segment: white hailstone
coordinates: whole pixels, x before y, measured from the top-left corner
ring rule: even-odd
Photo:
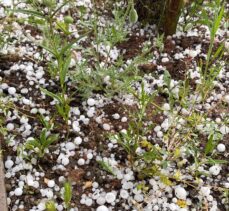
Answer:
[[[161,138],[162,136],[163,138],[163,132],[162,131],[158,131],[157,133],[157,137]]]
[[[177,205],[173,203],[169,204],[169,209],[172,211],[178,210],[177,209]]]
[[[14,191],[14,193],[16,196],[20,196],[24,193],[23,192],[22,188],[18,187],[20,188],[16,188]]]
[[[109,131],[111,128],[109,124],[105,123],[104,125],[103,123],[103,129],[107,131]]]
[[[102,205],[103,206],[99,206],[96,210],[97,211],[109,211],[109,210],[106,206]]]
[[[156,204],[153,208],[153,211],[158,211],[159,210],[159,206],[157,205]]]
[[[162,64],[163,63],[169,62],[169,59],[167,58],[162,58],[161,62],[162,60]]]
[[[5,163],[5,167],[8,169],[12,168],[12,167],[14,164],[15,163],[11,160],[7,160]]]
[[[122,117],[121,122],[127,122],[127,117]]]
[[[163,106],[163,108],[165,111],[169,111],[170,109],[170,105],[167,103],[166,102]]]
[[[39,211],[42,211],[46,209],[46,204],[44,202],[40,202],[37,207]]]
[[[30,111],[31,114],[36,114],[38,111],[38,109],[36,108],[32,108]]]
[[[87,112],[87,116],[91,118],[92,117],[94,116],[95,112],[95,110],[93,109],[89,109]]]
[[[61,163],[65,166],[69,164],[69,158],[68,157],[64,157],[63,156],[62,161]]]
[[[224,144],[220,143],[222,144],[218,144],[217,146],[217,150],[220,152],[225,152],[226,148]]]
[[[186,191],[183,187],[177,186],[175,189],[175,193],[176,197],[180,199],[185,200],[187,196],[187,192]]]
[[[220,128],[220,132],[224,135],[228,134],[229,132],[229,127],[225,126],[227,125],[222,125]]]
[[[22,88],[20,92],[23,94],[27,94],[28,93],[28,89],[27,88],[23,88],[23,90]]]
[[[91,206],[93,202],[94,201],[90,198],[87,198],[85,201],[85,205],[87,206]]]
[[[90,97],[87,101],[87,104],[90,106],[94,106],[95,104],[95,100],[91,98]]]
[[[225,101],[228,105],[229,103],[229,94],[225,96],[224,97],[224,103]]]
[[[129,195],[128,191],[127,191],[123,189],[120,191],[120,197],[124,199],[126,199],[130,196]]]
[[[53,188],[55,185],[55,181],[53,180],[49,180],[47,184],[49,188]]]
[[[97,198],[96,202],[98,205],[102,205],[105,204],[106,201],[104,197],[101,196]]]
[[[80,131],[79,122],[78,121],[74,121],[72,124],[73,129],[75,132],[79,132]]]
[[[220,173],[221,169],[222,168],[218,165],[215,165],[209,168],[209,171],[212,175],[216,176]]]
[[[81,137],[77,137],[74,139],[74,143],[77,145],[80,145],[82,142],[82,138]]]
[[[46,196],[49,198],[53,198],[53,194],[54,195],[52,190],[47,190],[46,192]]]
[[[87,159],[91,160],[93,158],[93,154],[92,153],[88,153],[87,155]]]
[[[24,98],[22,100],[23,104],[28,105],[32,104],[30,103],[32,102],[28,99]]]
[[[9,87],[8,89],[8,93],[11,95],[15,95],[16,91],[17,90],[13,87]]]
[[[210,188],[208,187],[201,187],[200,189],[200,193],[201,195],[206,197],[210,195]]]
[[[76,147],[74,143],[72,142],[68,142],[68,144],[67,142],[65,146],[68,151],[75,150]]]
[[[85,164],[85,160],[82,158],[80,158],[77,163],[79,163],[77,164],[81,166]]]
[[[144,196],[141,194],[136,194],[134,197],[135,201],[140,202],[142,202],[144,200]]]
[[[113,203],[116,199],[116,195],[112,192],[110,192],[106,194],[105,199],[107,203]]]
[[[113,118],[117,120],[121,117],[120,116],[118,113],[116,113],[112,115]]]
[[[6,127],[8,131],[10,131],[14,130],[14,124],[12,123],[8,123]]]
[[[161,126],[156,126],[154,129],[155,132],[157,132],[161,130]]]

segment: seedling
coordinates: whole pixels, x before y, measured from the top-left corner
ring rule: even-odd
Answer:
[[[57,134],[49,134],[49,133],[46,128],[43,128],[41,132],[40,137],[38,138],[29,139],[25,144],[25,148],[26,150],[30,150],[36,154],[37,154],[38,157],[41,158],[45,155],[46,151],[49,147],[52,144],[58,140],[59,135]]]
[[[53,201],[50,201],[46,202],[46,211],[56,211],[55,203]]]
[[[65,205],[65,207],[68,211],[70,209],[70,205],[72,197],[72,188],[70,182],[65,182],[64,186],[64,190],[63,197]]]

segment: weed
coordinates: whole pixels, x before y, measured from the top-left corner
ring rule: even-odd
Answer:
[[[55,203],[53,201],[50,201],[46,202],[46,211],[56,211]]]
[[[64,186],[64,190],[63,197],[66,209],[68,210],[70,209],[70,205],[72,197],[72,188],[70,182],[65,182]]]
[[[58,134],[50,134],[47,130],[46,128],[43,128],[39,137],[40,138],[32,138],[28,140],[27,141],[24,146],[25,151],[26,150],[30,150],[36,154],[40,158],[42,158],[46,152],[46,151],[50,145],[57,141],[59,136]]]

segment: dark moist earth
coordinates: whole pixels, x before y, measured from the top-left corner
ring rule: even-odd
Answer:
[[[66,171],[57,170],[53,172],[52,167],[56,165],[57,155],[49,153],[38,161],[39,165],[38,169],[41,169],[45,174],[45,178],[53,178],[57,182],[59,177],[63,175],[75,184],[73,188],[72,206],[77,206],[80,211],[89,211],[92,209],[80,204],[81,195],[91,193],[91,181],[97,181],[100,187],[103,187],[105,191],[118,190],[121,188],[120,180],[111,178],[106,172],[102,170],[97,162],[93,159],[90,163],[76,170],[74,168],[79,157],[77,153],[70,160],[70,164],[66,167]],[[87,143],[83,142],[82,147],[95,150],[104,157],[109,157],[109,153],[114,153],[117,159],[121,161],[119,165],[125,165],[125,161],[127,157],[126,153],[121,149],[109,151],[105,143],[107,135],[100,124],[93,120],[90,120],[90,124],[81,128],[83,134],[87,135],[89,140]],[[29,88],[30,90],[26,97],[31,97],[36,104],[43,108],[47,109],[51,112],[51,116],[55,113],[54,108],[50,107],[50,99],[41,100],[39,90],[33,86],[29,86],[26,78],[23,72],[18,71],[16,75],[15,73],[5,75],[4,71],[0,71],[0,75],[9,86],[19,87],[21,86]],[[191,58],[170,61],[164,64],[160,63],[160,58],[157,64],[145,64],[139,68],[144,72],[149,73],[153,73],[157,71],[157,65],[163,65],[169,71],[173,79],[179,80],[183,80],[186,70],[195,62],[199,61],[200,57],[196,57],[195,61]],[[111,125],[113,131],[117,132],[128,127],[128,122],[122,124],[119,120],[115,120],[112,117],[113,114],[118,113],[122,116],[128,116],[128,112],[136,108],[125,106],[115,101],[103,107],[100,112],[105,112],[105,121]],[[168,54],[171,59],[176,52],[189,47],[193,47],[201,43],[202,39],[199,37],[183,37],[179,40],[166,39],[164,52]],[[24,201],[25,208],[19,211],[25,210],[26,211],[32,208],[38,201],[41,197],[39,189],[28,187],[20,197],[11,197],[11,204],[15,204],[17,200]],[[135,56],[141,51],[141,45],[146,39],[132,36],[126,42],[118,44],[120,49],[127,49],[124,57],[126,60]],[[14,63],[21,64],[19,63],[30,62],[27,58],[21,58],[16,55],[0,56],[0,70],[9,70]],[[30,116],[29,121],[30,125],[36,125],[37,128],[42,128],[42,125],[37,120],[36,116],[29,113],[30,107],[22,107],[16,102],[17,108],[22,113]],[[4,158],[10,156],[15,157],[15,152],[5,142],[1,138],[1,142]],[[17,172],[14,178],[5,179],[7,192],[11,191],[14,185],[17,185],[19,176]],[[213,192],[213,196],[218,199],[220,211],[226,211],[224,205],[220,203],[220,197],[217,191]],[[56,131],[60,133],[63,138],[66,134],[64,131],[63,124],[60,121]],[[157,116],[153,116],[155,122],[162,123],[163,117]],[[114,210],[123,210],[121,203],[116,203]],[[224,139],[224,143],[229,149],[229,135]],[[224,167],[221,174],[227,176],[228,168]],[[162,96],[158,100],[158,104],[162,104],[166,99]],[[189,188],[190,193],[194,198],[196,193],[194,189]],[[61,196],[57,194],[56,202],[61,203],[62,201]],[[15,139],[19,140],[22,139],[21,134],[15,134]],[[50,152],[55,151],[57,146],[50,146]],[[208,45],[207,42],[202,50],[206,53]],[[40,183],[40,187],[46,187],[45,183]],[[212,113],[213,116],[218,113],[216,109]],[[76,102],[74,106],[81,106],[81,104]],[[69,138],[76,136],[70,133]],[[37,34],[32,29],[31,34]],[[20,124],[17,120],[12,123]],[[36,136],[39,134],[31,134],[30,136]],[[94,204],[91,208],[97,208]],[[45,79],[49,80],[48,75]],[[151,51],[156,51],[156,48]],[[50,87],[50,90],[55,88]],[[38,133],[39,129],[35,131]],[[26,171],[19,174],[26,173]]]
[[[15,54],[4,55],[0,55],[0,74],[2,81],[10,86],[15,87],[19,93],[21,87],[30,89],[27,94],[20,94],[28,99],[30,98],[35,103],[37,108],[43,108],[50,112],[49,116],[54,116],[55,126],[53,133],[59,133],[61,137],[57,143],[51,146],[43,158],[39,159],[37,165],[33,166],[37,171],[45,173],[45,176],[39,180],[40,185],[38,189],[24,185],[23,196],[10,196],[10,192],[14,190],[18,185],[20,175],[27,175],[29,170],[18,171],[14,176],[5,179],[7,195],[12,200],[9,206],[9,210],[14,210],[19,201],[24,203],[24,208],[15,210],[23,211],[28,211],[38,204],[43,197],[41,196],[40,189],[47,188],[46,179],[53,179],[58,186],[62,187],[63,185],[59,180],[60,175],[66,177],[73,185],[73,194],[71,202],[71,207],[78,207],[78,211],[90,211],[97,208],[97,204],[93,203],[91,207],[84,206],[80,202],[82,194],[92,194],[92,182],[96,181],[105,192],[109,192],[113,190],[119,191],[122,187],[121,181],[113,177],[101,168],[94,156],[88,165],[83,165],[76,170],[74,166],[78,166],[77,161],[82,157],[86,159],[86,152],[82,156],[77,149],[75,155],[70,157],[70,162],[64,171],[52,169],[57,163],[58,153],[52,153],[61,148],[60,144],[64,142],[67,135],[68,128],[61,118],[57,114],[54,106],[50,106],[51,98],[47,97],[43,100],[39,87],[36,87],[37,83],[31,86],[23,70],[18,70],[16,73],[7,71],[15,64],[23,64],[28,65],[30,62],[39,66],[43,66],[45,71],[48,68],[46,62],[36,61],[33,57],[25,56],[19,56],[16,51]],[[120,147],[109,149],[107,140],[110,132],[115,133],[128,128],[130,113],[134,113],[137,109],[136,105],[125,105],[114,98],[112,101],[100,108],[96,108],[96,113],[87,126],[80,121],[81,133],[70,132],[68,138],[70,140],[77,136],[89,138],[87,142],[83,141],[79,148],[89,149],[93,150],[102,157],[109,157],[114,153],[115,159],[119,161],[118,166],[124,168],[128,167],[127,163],[128,157],[127,153]],[[152,47],[151,51],[156,61],[138,66],[141,75],[150,74],[157,76],[163,74],[163,70],[158,70],[159,65],[168,70],[173,80],[184,80],[189,69],[194,67],[204,57],[199,54],[194,58],[186,56],[182,59],[174,59],[175,54],[183,51],[188,48],[194,49],[197,45],[201,44],[201,52],[206,54],[209,46],[209,40],[205,39],[204,35],[204,29],[200,28],[201,35],[188,37],[184,36],[180,38],[166,38],[163,52],[160,52],[156,47]],[[117,48],[122,51],[126,51],[123,56],[125,61],[133,58],[141,53],[143,43],[149,39],[145,36],[130,35],[127,40],[117,45]],[[31,137],[38,137],[43,127],[37,116],[30,113],[31,107],[23,105],[19,100],[15,104],[15,109],[10,109],[11,111],[18,110],[19,114],[24,115],[29,119],[29,124],[33,126]],[[8,136],[0,138],[3,154],[3,160],[6,160],[9,155],[15,163],[17,153],[13,148],[8,146]],[[227,211],[220,192],[214,186],[220,185],[213,180],[210,185],[213,186],[211,193],[216,200],[220,211]],[[162,113],[155,115],[151,112],[156,108],[151,104],[147,109],[147,121],[151,120],[160,125],[166,117]],[[229,109],[227,105],[217,105],[208,114],[210,118],[215,119],[222,113],[229,113]],[[82,114],[87,115],[84,106],[82,105],[83,99],[77,92],[73,96],[74,98],[70,106],[78,107]],[[186,188],[193,203],[192,207],[199,203],[198,192],[195,188],[188,186]],[[160,94],[155,100],[156,105],[162,106],[168,99],[167,94]],[[42,33],[34,27],[29,25],[24,25],[23,30],[30,30],[30,34],[34,37]],[[227,181],[229,169],[227,165],[224,165],[221,171],[221,181]],[[13,131],[11,134],[18,143],[24,143],[24,138],[21,133]],[[124,210],[122,203],[129,204],[126,200],[121,200],[115,204],[113,211]],[[56,92],[60,91],[59,84],[57,79],[53,84],[48,87],[49,91]],[[129,119],[126,123],[116,120],[111,116],[116,113]],[[55,200],[58,204],[64,203],[60,191],[53,191],[56,197]],[[156,139],[156,135],[153,130],[150,135],[152,136],[152,143],[163,144],[160,140]],[[225,143],[226,149],[229,149],[229,135],[226,135],[221,143]],[[26,42],[24,43],[17,43],[15,47],[26,46],[34,47],[31,43]],[[78,90],[74,85],[68,87],[68,95]],[[99,116],[104,113],[102,124],[97,123],[95,117]],[[111,131],[107,132],[103,128],[103,123],[108,123],[111,127]],[[229,161],[228,153],[217,157],[217,159],[225,160]],[[162,63],[162,54],[166,53],[170,61]],[[20,127],[20,119],[9,121],[15,124],[15,128]],[[51,81],[50,75],[46,72],[44,77],[46,81]],[[207,138],[203,135],[202,139],[203,145],[200,147],[205,147]],[[216,42],[214,48],[214,52],[220,44]],[[228,61],[228,55],[224,55],[223,60]],[[196,85],[194,82],[191,85],[194,91]],[[135,174],[135,178],[140,180],[139,175]],[[206,203],[205,211],[209,210]],[[170,197],[167,202],[172,202]],[[41,52],[40,47],[36,51]],[[8,95],[7,89],[4,94]],[[201,179],[206,180],[206,176]],[[85,48],[87,47],[87,43],[85,43]],[[227,87],[227,92],[229,91],[229,87]]]

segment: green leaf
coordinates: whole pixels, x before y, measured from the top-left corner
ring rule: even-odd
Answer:
[[[164,72],[163,79],[168,88],[170,88],[171,77],[170,73],[166,70]]]
[[[64,195],[63,195],[65,206],[68,208],[70,204],[72,196],[72,188],[70,182],[65,182],[64,187]]]
[[[62,104],[63,103],[63,99],[57,94],[55,94],[49,91],[48,90],[41,87],[40,86],[41,91],[45,93],[47,95],[54,99],[55,99],[60,103]]]
[[[214,149],[215,148],[214,139],[214,134],[213,133],[209,136],[208,141],[205,147],[205,155],[207,155],[211,153]]]
[[[208,161],[208,163],[213,165],[218,164],[226,164],[229,162],[226,160],[217,160],[210,158],[209,157],[207,163]]]
[[[101,168],[114,176],[115,176],[114,171],[113,173],[113,169],[107,162],[100,160],[102,161],[97,161],[101,167]]]
[[[133,8],[135,7],[132,7],[129,14],[129,18],[130,22],[134,24],[135,23],[138,21],[138,16],[137,11]]]
[[[53,201],[50,201],[46,202],[46,211],[56,211],[55,203]]]

